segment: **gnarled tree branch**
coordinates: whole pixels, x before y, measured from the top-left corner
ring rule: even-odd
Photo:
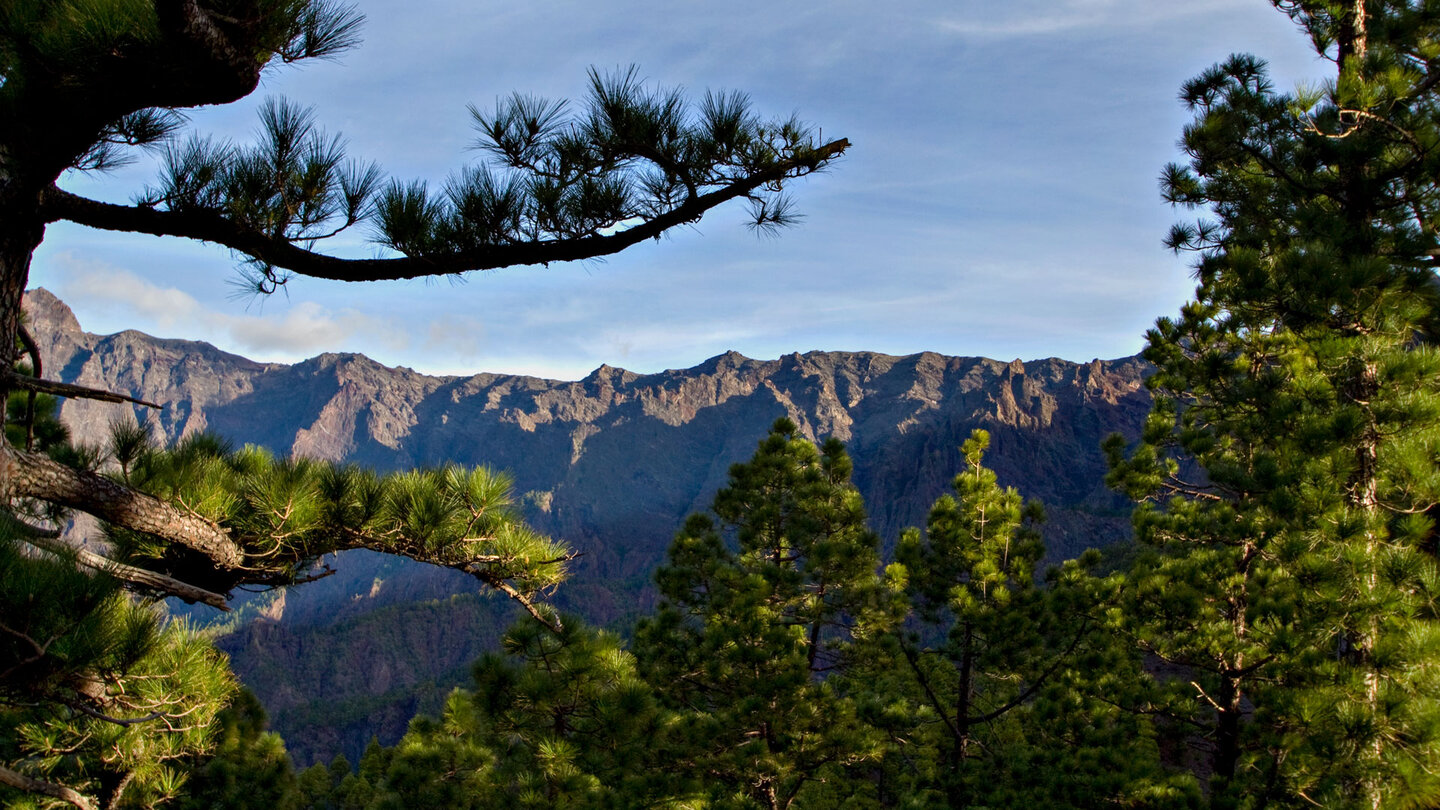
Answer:
[[[115,403],[133,403],[156,409],[162,409],[161,405],[119,393],[72,384],[26,376],[9,371],[6,382],[10,387],[71,398],[91,399]]]
[[[240,569],[244,560],[244,552],[223,527],[148,494],[125,486],[98,474],[65,466],[42,455],[16,449],[0,441],[0,497],[23,497],[34,498],[82,511],[122,527],[150,534],[179,544],[204,555],[220,570]]]
[[[85,549],[68,546],[59,542],[33,536],[26,541],[39,548],[57,553],[75,553],[79,563],[94,570],[103,572],[123,581],[160,591],[192,603],[198,602],[209,605],[225,612],[230,610],[226,599],[223,595],[197,587],[160,573],[118,562]]]
[[[20,790],[51,797],[68,803],[83,810],[98,810],[93,800],[68,787],[50,782],[33,778],[0,765],[0,782]]]
[[[746,197],[758,188],[783,181],[793,173],[814,171],[849,148],[849,140],[841,139],[806,152],[683,203],[640,224],[609,235],[493,245],[449,253],[377,259],[343,259],[319,253],[232,220],[213,210],[163,210],[151,207],[119,205],[88,199],[52,186],[42,194],[42,214],[47,221],[70,221],[93,228],[189,238],[219,244],[268,264],[306,276],[341,281],[375,281],[446,275],[518,265],[548,264],[609,256],[648,239],[660,237],[669,228],[698,220],[708,210],[731,200]]]

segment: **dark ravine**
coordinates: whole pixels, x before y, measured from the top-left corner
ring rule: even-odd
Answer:
[[[325,354],[294,365],[257,363],[199,342],[154,338],[132,330],[102,337],[84,332],[68,308],[44,289],[26,295],[26,309],[50,379],[114,390],[164,405],[155,422],[167,441],[204,429],[273,450],[393,469],[452,461],[509,470],[533,524],[585,553],[556,599],[596,623],[618,622],[648,608],[649,578],[685,514],[705,507],[733,463],[746,459],[776,417],[790,416],[810,438],[837,437],[847,443],[874,528],[891,544],[905,526],[922,525],[929,506],[960,469],[959,445],[977,426],[992,432],[989,462],[1002,481],[1047,504],[1046,542],[1052,562],[1127,536],[1128,506],[1105,488],[1101,439],[1113,432],[1136,436],[1149,407],[1144,362],[1135,358],[1078,364],[1055,359],[1010,363],[925,353],[903,357],[861,352],[809,352],[761,362],[730,352],[690,369],[640,375],[606,365],[573,383],[510,375],[438,377],[381,365],[359,354]],[[337,561],[340,574],[253,605],[222,643],[242,678],[260,694],[302,765],[344,749],[353,759],[370,735],[398,736],[411,709],[429,705],[412,695],[463,678],[465,662],[492,643],[507,620],[500,600],[451,595],[474,592],[474,582],[461,575],[361,553]],[[111,420],[147,410],[99,402],[66,401],[61,415],[80,439],[99,439]],[[336,726],[299,739],[300,721],[324,723],[329,716]],[[394,708],[396,696],[408,696],[404,712]]]

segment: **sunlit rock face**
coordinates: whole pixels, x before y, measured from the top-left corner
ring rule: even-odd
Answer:
[[[1045,503],[1049,517],[1045,532],[1050,563],[1128,536],[1128,505],[1105,488],[1100,442],[1113,431],[1135,438],[1149,407],[1144,362],[1134,358],[1078,364],[1056,359],[1008,362],[925,353],[902,357],[863,352],[810,352],[761,361],[730,352],[691,368],[643,375],[604,365],[577,382],[480,373],[469,377],[439,377],[384,366],[358,354],[325,354],[294,365],[257,363],[198,342],[154,338],[132,330],[104,337],[85,333],[65,305],[43,289],[26,296],[29,321],[50,378],[119,391],[165,406],[151,421],[167,441],[204,430],[275,451],[394,469],[445,463],[485,464],[511,473],[531,524],[584,552],[556,599],[599,623],[620,621],[649,608],[648,581],[685,514],[706,508],[733,463],[746,460],[776,418],[787,415],[810,438],[846,441],[874,527],[889,545],[905,526],[923,525],[928,508],[960,470],[959,446],[975,427],[991,431],[988,461],[1003,483]],[[342,748],[354,761],[371,732],[402,731],[417,690],[454,676],[499,633],[499,601],[448,598],[477,589],[474,581],[449,571],[355,554],[338,562],[339,574],[288,593],[282,610],[243,627],[223,642],[238,669],[278,716],[289,710],[314,720],[305,703],[313,688],[286,679],[345,672],[324,699],[343,702],[349,696],[409,695],[384,723],[308,735],[320,743],[297,754],[326,758]],[[98,440],[113,419],[145,417],[148,409],[67,400],[61,414],[79,438]],[[383,608],[396,636],[415,648],[377,649],[374,612]],[[298,636],[324,626],[325,644],[301,643]]]

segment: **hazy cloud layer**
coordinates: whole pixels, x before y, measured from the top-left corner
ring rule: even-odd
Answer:
[[[1040,37],[1068,36],[1101,32],[1118,33],[1160,25],[1164,25],[1199,16],[1221,14],[1244,9],[1248,0],[1188,0],[1184,2],[1163,2],[1155,0],[1011,0],[1004,3],[962,4],[962,8],[939,22],[941,29],[952,33],[983,38]]]
[[[256,359],[292,361],[327,351],[347,351],[363,337],[365,341],[403,352],[411,342],[397,324],[349,310],[332,310],[310,301],[288,302],[268,299],[252,313],[239,313],[206,305],[191,295],[173,287],[161,287],[132,272],[65,253],[52,266],[51,278],[56,294],[80,312],[97,312],[113,320],[145,324],[145,329],[166,337],[205,340]]]

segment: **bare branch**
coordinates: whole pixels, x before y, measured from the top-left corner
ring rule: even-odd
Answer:
[[[919,664],[916,652],[907,644],[902,641],[900,645],[901,650],[934,709],[949,731],[952,737],[958,739],[961,735],[949,716],[948,707],[942,703],[932,688],[930,683]]]
[[[41,379],[8,372],[8,384],[16,388],[70,398],[91,399],[115,403],[133,403],[156,409],[163,409],[161,405],[118,393],[55,381]]]
[[[508,580],[472,566],[454,566],[480,579],[498,590],[502,591],[519,604],[533,617],[550,630],[558,635],[562,631],[563,626],[559,617],[549,618],[543,614],[536,603],[528,596],[517,589]]]
[[[308,575],[294,579],[287,584],[294,585],[305,584],[327,578],[337,573],[337,570],[326,566],[318,573]]]
[[[72,547],[58,542],[37,538],[27,540],[30,544],[42,549],[56,553],[75,553],[80,564],[97,571],[101,571],[123,581],[162,591],[191,603],[200,602],[226,612],[230,611],[226,598],[220,594],[197,587],[157,572],[118,562],[81,548]]]
[[[30,355],[34,377],[38,378],[43,375],[41,355],[37,343],[23,324],[18,327],[17,335],[22,345],[25,354]]]
[[[96,804],[89,798],[68,787],[30,777],[0,765],[0,783],[24,791],[51,797],[68,803],[83,810],[97,810]]]
[[[156,711],[144,716],[132,718],[117,718],[108,716],[89,707],[79,701],[67,703],[71,708],[75,709],[88,716],[106,722],[126,727],[154,721],[168,716],[166,711]]]

